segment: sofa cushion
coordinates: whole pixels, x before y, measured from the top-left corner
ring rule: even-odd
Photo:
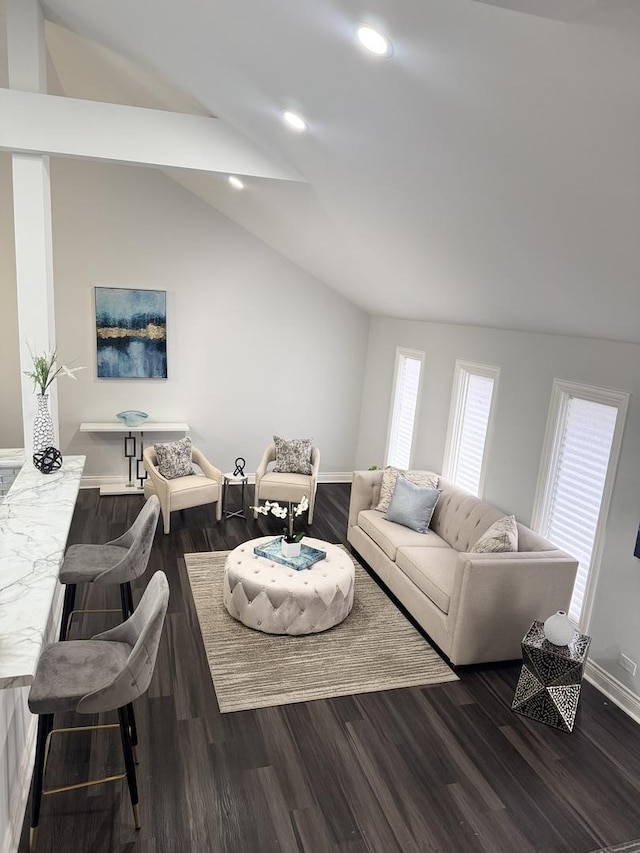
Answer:
[[[471,553],[488,553],[511,552],[518,550],[518,528],[515,516],[511,515],[502,517],[492,524],[479,538],[471,549]]]
[[[305,475],[294,473],[277,473],[274,471],[268,471],[261,479],[261,488],[264,487],[271,500],[298,503],[304,494],[310,497],[310,484],[309,477]]]
[[[221,498],[219,483],[202,475],[193,474],[187,477],[173,479],[171,483],[171,511],[188,508],[198,504],[212,503],[217,501]],[[148,478],[145,482],[145,494],[147,494],[147,484],[153,484]],[[149,493],[153,493],[150,488]]]
[[[383,472],[380,488],[380,495],[378,504],[375,508],[381,512],[386,512],[389,506],[395,487],[397,478],[399,474],[416,485],[436,489],[438,486],[439,476],[435,473],[427,471],[398,469],[389,465]]]
[[[418,532],[423,533],[428,529],[434,509],[441,492],[437,489],[419,487],[400,475],[396,480],[396,485],[388,509],[384,515],[385,519],[398,523]]]
[[[468,552],[487,529],[505,513],[445,480],[441,477],[439,486],[442,492],[431,521],[431,528],[453,548],[462,553]]]
[[[445,614],[449,612],[456,568],[459,553],[450,548],[430,548],[409,546],[398,549],[396,560],[396,564],[431,601]]]
[[[362,529],[383,551],[391,560],[395,560],[398,548],[406,546],[429,546],[437,548],[448,548],[447,544],[437,534],[429,530],[425,533],[419,533],[401,525],[384,519],[383,514],[375,510],[362,510],[358,515],[358,524]]]

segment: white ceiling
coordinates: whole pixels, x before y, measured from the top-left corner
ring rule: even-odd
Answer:
[[[171,171],[180,183],[371,314],[640,341],[640,0],[374,0],[366,6],[345,0],[210,0],[44,0],[53,90],[72,96],[218,116],[307,178],[305,184],[247,178],[244,192],[232,191],[223,175]],[[381,24],[394,42],[394,55],[386,61],[366,55],[354,42],[354,27],[360,20]],[[296,108],[308,118],[310,133],[298,136],[278,121],[281,108]]]

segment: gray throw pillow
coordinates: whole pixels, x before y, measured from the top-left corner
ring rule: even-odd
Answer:
[[[421,533],[427,532],[436,505],[442,490],[417,486],[400,475],[396,480],[395,488],[388,508],[383,518],[407,527]]]
[[[188,476],[194,473],[192,465],[192,442],[188,436],[173,442],[163,443],[154,445],[158,461],[158,468],[161,475],[167,479],[174,479],[179,477]]]
[[[276,463],[274,469],[274,473],[296,473],[308,475],[312,473],[311,457],[312,443],[312,439],[296,439],[286,440],[274,435],[274,441],[276,453]]]
[[[389,506],[395,487],[398,476],[401,475],[406,479],[417,485],[434,489],[438,488],[439,482],[439,476],[433,472],[421,470],[412,470],[398,469],[392,466],[388,466],[383,472],[380,492],[379,501],[375,509],[381,512],[386,512]]]

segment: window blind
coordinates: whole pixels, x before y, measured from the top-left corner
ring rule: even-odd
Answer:
[[[480,485],[485,446],[494,384],[494,378],[466,372],[460,388],[460,414],[457,433],[452,455],[452,463],[451,479],[458,485],[478,496]]]
[[[555,468],[552,474],[550,499],[545,534],[550,540],[576,558],[579,564],[568,616],[579,624],[590,570],[593,547],[597,530],[618,411],[617,407],[571,396],[567,400],[564,419],[561,428]]]
[[[400,468],[408,468],[410,464],[412,448],[421,368],[421,359],[400,354],[399,358],[395,397],[394,401],[387,459],[387,464]]]

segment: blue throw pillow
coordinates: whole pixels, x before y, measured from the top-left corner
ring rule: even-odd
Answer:
[[[388,509],[384,515],[385,519],[395,522],[421,533],[428,531],[432,515],[442,490],[417,486],[399,475]]]

